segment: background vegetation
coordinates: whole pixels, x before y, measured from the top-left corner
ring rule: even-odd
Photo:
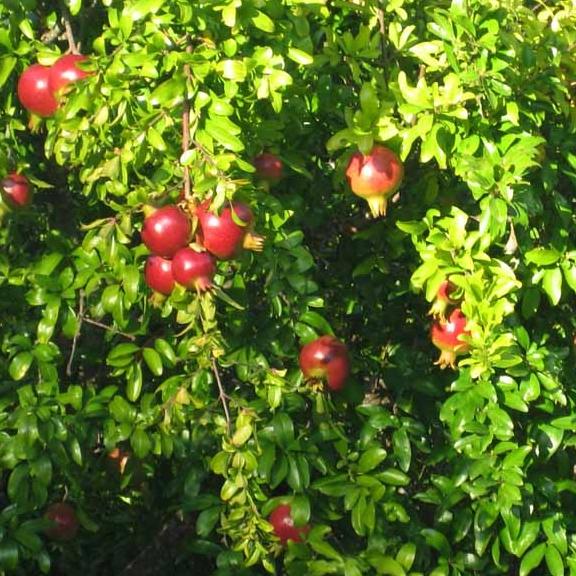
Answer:
[[[574,292],[576,288],[576,237],[573,212],[576,171],[574,106],[576,9],[572,1],[491,0],[125,0],[3,0],[0,13],[0,176],[21,170],[37,187],[32,206],[20,212],[2,204],[0,247],[0,573],[13,574],[183,574],[200,568],[214,576],[263,574],[360,575],[576,574]],[[141,275],[147,252],[140,239],[144,205],[178,201],[188,170],[194,200],[211,197],[219,207],[233,197],[251,204],[265,251],[218,264],[215,292],[202,296],[179,289],[165,301],[152,296]],[[33,120],[16,99],[17,78],[32,63],[50,64],[74,46],[89,56],[90,77],[71,88],[53,118]],[[405,163],[405,179],[385,218],[369,219],[365,202],[350,193],[343,172],[353,151],[368,152],[376,140],[397,151]],[[454,372],[434,366],[438,351],[430,344],[428,309],[441,282],[448,277],[459,288],[472,346]],[[301,345],[332,332],[351,350],[352,374],[344,391],[334,395],[304,381],[297,362]],[[45,539],[42,516],[49,503],[65,499],[76,507],[82,528],[75,540],[61,545]],[[281,498],[290,504],[297,523],[312,526],[305,543],[281,546],[266,518]],[[269,189],[255,178],[251,160],[262,151],[275,152],[285,163],[285,178]],[[123,471],[107,455],[118,446],[129,456]],[[189,105],[191,141],[183,146],[182,116]]]

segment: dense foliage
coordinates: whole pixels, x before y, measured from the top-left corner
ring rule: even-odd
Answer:
[[[22,172],[36,187],[32,201],[23,209],[4,199],[0,211],[0,574],[189,574],[193,569],[216,575],[357,575],[576,574],[575,347],[576,236],[573,212],[576,177],[575,82],[576,8],[571,0],[196,0],[3,0],[0,7],[0,177]],[[211,210],[229,209],[231,199],[249,206],[255,221],[229,219],[266,237],[261,253],[241,249],[217,262],[212,291],[176,288],[153,294],[143,278],[148,251],[139,233],[152,208],[180,202],[198,232],[197,207],[208,199]],[[365,201],[351,193],[344,172],[354,152],[369,153],[377,142],[396,152],[404,164],[404,179],[382,218],[373,218]],[[31,116],[17,98],[18,79],[31,64],[50,66],[68,51],[85,53],[85,77],[60,92],[55,115]],[[466,321],[466,343],[452,368],[440,369],[430,335],[429,307],[446,279]],[[341,392],[302,376],[298,360],[301,347],[323,335],[334,335],[348,347],[352,372]],[[50,539],[49,505],[63,500],[74,508],[68,539]],[[302,542],[283,541],[268,520],[278,505],[288,505]],[[253,159],[264,151],[282,159],[283,177],[258,178]]]

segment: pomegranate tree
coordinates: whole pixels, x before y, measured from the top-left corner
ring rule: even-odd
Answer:
[[[274,530],[274,534],[278,537],[284,546],[288,541],[301,542],[306,533],[310,530],[310,526],[307,525],[300,527],[295,526],[291,511],[291,507],[285,503],[275,508],[271,513],[269,517],[269,521],[272,525]]]
[[[435,320],[431,328],[431,336],[432,342],[441,352],[440,356],[436,363],[443,369],[448,366],[455,368],[456,357],[469,351],[469,344],[461,338],[470,334],[466,329],[467,319],[459,308],[455,308],[451,313],[448,319],[444,320],[440,319]]]
[[[203,246],[212,254],[222,260],[228,260],[234,258],[243,248],[257,251],[261,251],[263,247],[263,238],[252,232],[254,217],[249,207],[239,202],[234,202],[229,206],[225,207],[219,215],[209,210],[209,204],[204,203],[197,207],[195,211],[200,223],[200,240]]]
[[[347,347],[339,340],[333,336],[326,335],[308,343],[301,349],[299,357],[299,363],[304,376],[309,379],[317,378],[325,380],[329,389],[333,391],[338,391],[343,388],[349,373],[349,357]]]
[[[179,250],[174,256],[172,262],[172,273],[174,278],[178,283],[187,288],[195,289],[199,292],[205,291],[212,287],[212,281],[216,271],[216,266],[213,258],[208,252],[198,252],[188,247]]]
[[[22,208],[30,204],[32,197],[31,187],[29,181],[24,175],[16,173],[11,173],[0,182],[0,186],[3,198],[12,208]]]
[[[142,240],[151,252],[155,255],[166,257],[171,257],[181,248],[187,245],[190,239],[191,227],[190,221],[187,215],[176,205],[167,205],[152,212],[144,221],[141,234]]]
[[[368,203],[373,216],[378,217],[386,214],[388,198],[398,189],[402,181],[404,172],[403,164],[395,153],[388,148],[380,145],[374,145],[370,153],[365,155],[358,151],[352,155],[347,166],[346,175],[351,189],[354,194],[365,199]]]

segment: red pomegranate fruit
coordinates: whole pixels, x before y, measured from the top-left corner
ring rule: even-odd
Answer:
[[[259,178],[272,184],[277,182],[283,177],[283,164],[282,160],[272,153],[262,153],[254,158],[253,164],[256,169],[256,174]]]
[[[57,111],[58,104],[50,87],[50,67],[39,64],[33,64],[26,69],[19,78],[17,89],[18,98],[23,107],[30,112],[43,117],[50,117]]]
[[[446,311],[448,307],[457,304],[457,300],[453,299],[452,295],[455,291],[457,287],[448,280],[444,280],[440,285],[437,292],[434,302],[429,310],[429,314],[436,318],[444,320],[446,319]]]
[[[0,182],[0,186],[3,198],[12,208],[22,208],[30,204],[32,197],[31,187],[27,178],[21,174],[15,173],[11,173]]]
[[[185,287],[191,289],[195,289],[199,292],[206,291],[212,287],[212,281],[216,271],[216,266],[213,258],[208,252],[198,252],[189,247],[185,247],[177,251],[172,260],[172,271],[175,281]]]
[[[52,522],[50,527],[46,528],[45,533],[50,539],[58,541],[68,541],[73,539],[76,535],[79,528],[79,524],[74,507],[65,502],[58,502],[50,505],[44,514],[44,518]]]
[[[374,145],[370,153],[365,155],[358,151],[352,155],[347,166],[346,175],[351,189],[354,194],[365,199],[368,203],[373,216],[378,217],[386,214],[388,198],[398,189],[402,181],[404,173],[403,164],[395,153],[388,148],[380,145]]]
[[[350,365],[347,347],[343,343],[333,336],[329,335],[325,335],[305,345],[300,351],[299,360],[300,367],[306,379],[325,379],[329,389],[333,391],[338,391],[343,388],[349,373]]]
[[[258,251],[262,251],[264,239],[260,236],[253,234],[252,229],[254,218],[252,212],[248,206],[239,202],[233,202],[231,206],[225,207],[219,215],[209,211],[209,206],[206,202],[196,208],[196,212],[200,225],[200,237],[202,245],[212,254],[222,260],[228,260],[234,258],[243,248]]]
[[[269,521],[272,525],[274,530],[274,534],[278,537],[284,546],[288,541],[301,542],[306,533],[310,530],[310,526],[306,525],[301,527],[295,527],[291,512],[291,506],[284,504],[275,508],[271,513],[269,517]]]
[[[432,324],[431,331],[431,338],[433,343],[441,352],[440,356],[436,363],[443,369],[449,366],[455,368],[456,357],[467,352],[471,346],[460,337],[469,335],[469,331],[466,330],[467,319],[459,308],[455,308],[452,312],[447,320],[438,319]]]
[[[168,205],[152,212],[152,214],[145,218],[141,234],[142,240],[147,247],[155,255],[170,258],[181,248],[187,245],[189,241],[191,230],[191,226],[189,218],[180,208],[175,205]]]
[[[84,78],[90,74],[77,66],[78,63],[87,60],[87,56],[76,54],[67,54],[62,56],[54,63],[50,69],[49,81],[50,89],[55,97],[62,93],[68,85]]]
[[[167,295],[171,294],[175,286],[175,282],[172,270],[172,261],[160,256],[152,255],[148,257],[145,265],[144,274],[146,284],[153,290],[162,294]]]

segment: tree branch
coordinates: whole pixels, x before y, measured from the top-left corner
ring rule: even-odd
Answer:
[[[136,336],[120,331],[115,328],[95,320],[91,319],[85,316],[83,319],[84,322],[95,326],[114,333],[124,337],[132,341],[136,340]]]
[[[227,428],[228,435],[230,434],[231,426],[231,420],[227,400],[228,396],[226,394],[221,380],[216,361],[213,357],[212,359],[212,367],[219,391],[219,398],[224,410]]]
[[[186,79],[186,93],[184,97],[182,120],[182,152],[185,153],[190,149],[190,142],[191,138],[190,131],[190,103],[188,97],[188,83],[191,79],[191,72],[189,63],[184,64],[184,72]],[[184,197],[187,201],[191,199],[191,184],[190,173],[188,165],[184,165]],[[190,54],[192,51],[192,46],[188,45],[186,48],[186,54]]]
[[[67,364],[66,371],[67,376],[71,378],[72,372],[72,367],[77,346],[78,339],[79,339],[83,321],[84,321],[84,293],[81,289],[80,294],[78,317],[78,325],[73,338],[71,350],[69,359]]]
[[[62,3],[62,19],[64,26],[64,30],[66,38],[68,42],[70,52],[74,54],[78,54],[79,52],[78,45],[75,40],[72,26],[71,21],[71,15],[68,7],[66,3]]]
[[[379,25],[380,37],[380,45],[382,60],[382,68],[384,79],[385,85],[388,86],[388,51],[387,47],[386,34],[385,15],[384,10],[382,6],[377,8],[377,17]]]

